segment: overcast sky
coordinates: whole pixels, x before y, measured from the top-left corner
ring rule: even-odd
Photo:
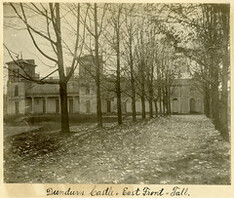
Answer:
[[[4,39],[4,44],[11,50],[17,54],[22,55],[22,59],[34,59],[37,66],[36,71],[42,77],[53,71],[53,70],[57,68],[52,68],[48,66],[54,66],[54,63],[49,61],[42,56],[35,47],[26,29],[24,24],[17,18],[15,12],[9,4],[4,4],[4,29],[3,33]],[[76,27],[76,22],[73,16],[69,15],[67,11],[67,6],[61,5],[61,12],[63,29],[62,36],[65,41],[71,46],[75,44],[74,30],[72,34],[71,29],[72,29],[69,25]],[[29,16],[30,24],[31,24],[38,29],[46,27],[45,19],[38,17],[35,13],[29,12],[26,8],[27,16]],[[45,40],[38,37],[35,37],[43,50],[46,54],[51,55],[52,51],[48,46],[48,42],[45,46]],[[12,61],[12,60],[8,53],[6,49],[4,49],[4,62]],[[71,58],[64,53],[64,57],[65,67],[70,65]],[[141,16],[140,17],[141,20],[142,10],[141,12],[142,7],[138,7],[136,14]],[[86,7],[82,6],[83,8],[82,12],[84,17],[84,12],[86,11]],[[100,7],[100,12],[97,13],[102,14],[102,9],[100,4],[97,5]],[[82,49],[84,55],[88,53],[88,52]],[[91,23],[90,23],[88,28],[92,28]],[[57,71],[54,75],[58,76]],[[112,62],[110,65],[116,64]],[[71,24],[67,25],[67,23],[68,22]],[[101,14],[99,17],[99,19],[101,18]],[[82,32],[82,25],[81,30]]]
[[[22,54],[23,59],[35,59],[36,64],[38,65],[35,71],[41,75],[39,76],[43,76],[54,70],[54,68],[51,68],[46,65],[53,66],[55,65],[53,64],[42,56],[35,47],[28,33],[23,24],[20,20],[15,18],[15,13],[9,4],[5,4],[4,7],[4,29],[3,33],[4,39],[4,44],[11,50],[17,54]],[[43,21],[36,16],[30,16],[32,23],[35,27],[45,26],[44,21]],[[36,37],[38,42],[42,48],[48,54],[52,53],[43,46],[44,44],[44,40]],[[6,49],[4,49],[4,62],[12,61],[12,60]]]

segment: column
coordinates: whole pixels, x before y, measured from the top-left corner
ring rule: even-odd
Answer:
[[[77,99],[77,112],[80,113],[80,99],[78,94]]]
[[[75,96],[73,94],[72,98],[73,102],[73,113],[77,112],[76,111]]]
[[[59,101],[59,113],[61,113],[61,101],[60,96],[58,97]]]
[[[45,97],[45,112],[47,115],[47,107],[48,109],[47,104],[47,97]]]
[[[32,106],[31,113],[34,114],[35,113],[34,110],[34,104],[35,100],[34,102],[34,97],[31,97],[32,101]]]

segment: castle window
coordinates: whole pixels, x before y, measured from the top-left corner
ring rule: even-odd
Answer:
[[[172,112],[175,113],[179,113],[179,108],[180,110],[178,99],[176,98],[174,98],[172,102]]]
[[[13,72],[14,77],[19,78],[19,69],[14,69]]]
[[[19,102],[15,102],[15,114],[19,114]]]
[[[108,113],[111,112],[111,101],[109,100],[107,100],[107,111]]]
[[[195,113],[196,111],[196,102],[194,98],[191,98],[190,101],[190,113]]]
[[[91,105],[89,100],[87,100],[86,103],[86,113],[90,113]]]
[[[15,96],[18,96],[19,95],[18,86],[17,84],[15,87]]]

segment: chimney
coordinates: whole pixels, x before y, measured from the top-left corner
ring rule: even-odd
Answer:
[[[35,60],[33,59],[27,59],[26,62],[30,64],[35,65]]]

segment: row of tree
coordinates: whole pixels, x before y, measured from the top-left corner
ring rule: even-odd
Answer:
[[[117,106],[118,124],[122,124],[121,94],[130,96],[132,104],[132,120],[136,121],[136,99],[140,98],[142,106],[142,118],[146,118],[145,101],[149,102],[149,114],[151,118],[158,115],[166,115],[171,113],[170,98],[171,91],[170,87],[175,77],[179,78],[186,66],[197,83],[198,88],[204,93],[205,109],[206,116],[213,118],[216,128],[220,130],[224,136],[228,138],[228,119],[227,115],[228,109],[227,99],[228,93],[229,71],[229,6],[220,4],[100,4],[61,4],[57,3],[41,4],[11,4],[10,5],[19,19],[23,22],[37,50],[46,58],[56,64],[58,70],[61,102],[61,127],[63,132],[69,132],[69,122],[67,106],[67,84],[73,73],[79,65],[81,55],[86,53],[93,54],[93,65],[96,69],[93,77],[96,85],[97,109],[97,118],[99,127],[103,125],[102,116],[101,99],[103,92],[109,90],[105,88],[106,80],[101,71],[100,53],[105,55],[105,73],[114,77],[111,81],[114,85],[114,90],[117,100]],[[30,17],[32,13],[44,20],[46,25],[33,27]],[[50,47],[50,53],[45,53],[42,48],[40,39],[47,41]],[[71,67],[70,73],[64,74],[65,63]],[[130,84],[123,83],[124,79],[130,79]],[[65,37],[69,39],[65,41]]]
[[[190,60],[190,65],[189,69],[192,76],[197,84],[197,88],[201,90],[204,96],[204,109],[206,116],[212,119],[216,129],[219,130],[225,139],[229,141],[230,109],[229,111],[230,103],[228,105],[230,85],[230,48],[230,6],[227,4],[201,4],[199,5],[189,5],[185,6],[177,5],[172,8],[173,15],[172,17],[174,22],[177,21],[186,31],[182,33],[175,30],[176,29],[171,30],[169,35],[174,41],[177,52],[181,53]],[[190,43],[190,45],[186,45],[186,43]]]

